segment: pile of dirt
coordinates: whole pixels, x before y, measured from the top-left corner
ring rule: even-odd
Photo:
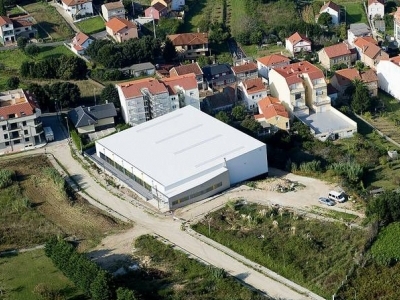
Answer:
[[[285,178],[269,178],[263,181],[257,182],[257,188],[269,191],[274,191],[283,193],[286,192],[294,191],[305,187],[305,186],[297,182],[295,182]]]

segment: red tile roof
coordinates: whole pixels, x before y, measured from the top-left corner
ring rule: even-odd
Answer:
[[[80,32],[78,33],[77,33],[73,41],[75,45],[79,45],[80,46],[84,44],[89,38],[90,37],[85,34],[81,32]]]
[[[378,78],[374,70],[368,69],[370,70],[359,72],[357,69],[353,68],[351,69],[344,69],[336,71],[334,76],[338,77],[337,78],[337,81],[339,85],[349,85],[353,80],[357,79],[361,80],[366,83],[373,82],[377,82]]]
[[[395,17],[393,18],[397,21],[400,21],[400,7],[397,7],[397,9],[393,16]]]
[[[302,82],[302,78],[300,76],[307,73],[311,80],[320,78],[324,78],[324,75],[322,71],[318,68],[310,63],[306,61],[295,63],[294,63],[287,66],[275,68],[274,70],[280,74],[281,76],[285,78],[288,84],[289,85],[300,82]]]
[[[373,5],[371,4],[378,3],[384,5],[384,0],[368,0],[368,6]]]
[[[179,34],[167,35],[167,38],[169,38],[174,46],[194,45],[198,45],[207,44],[208,42],[208,34],[206,33],[181,33],[183,34]]]
[[[121,88],[122,92],[126,99],[137,97],[138,97],[142,96],[141,89],[145,88],[149,90],[150,93],[155,94],[160,94],[168,92],[164,84],[160,83],[157,79],[151,78],[146,78],[144,79],[136,80],[119,84],[117,85]]]
[[[11,19],[5,16],[0,16],[0,26],[2,26],[8,24],[12,24],[12,23]]]
[[[162,11],[167,9],[167,6],[166,6],[160,2],[156,2],[158,3],[155,3],[152,7],[159,12],[163,12]]]
[[[118,1],[114,2],[111,2],[103,4],[107,9],[107,10],[111,10],[124,8],[124,6],[122,2],[123,1]]]
[[[376,45],[378,45],[377,41],[371,37],[359,37],[354,40],[354,43],[357,47],[362,48],[363,46],[367,46],[371,44]]]
[[[197,62],[195,63],[177,66],[172,68],[169,72],[171,76],[175,76],[188,74],[193,73],[196,75],[202,75],[203,73]]]
[[[324,5],[321,7],[320,12],[321,13],[327,8],[329,7],[330,8],[340,13],[340,6],[337,4],[331,1],[328,2]]]
[[[289,118],[289,115],[285,108],[279,100],[279,99],[269,96],[267,96],[260,100],[258,103],[259,110],[262,111],[262,114],[267,120],[273,117],[280,116],[287,118]]]
[[[355,40],[354,43],[357,47],[361,49],[362,53],[368,57],[373,59],[379,54],[384,57],[382,58],[387,58],[389,57],[387,53],[383,51],[380,47],[373,43],[369,42],[369,38],[368,40],[364,38],[360,37]]]
[[[255,63],[251,62],[244,64],[243,65],[235,66],[231,68],[233,72],[235,75],[239,73],[254,71],[257,71],[257,65]]]
[[[300,34],[297,32],[296,32],[288,38],[286,39],[293,45],[294,45],[303,40],[309,42],[311,45],[311,40],[309,39],[304,35]]]
[[[352,54],[351,50],[350,50],[348,45],[345,43],[340,43],[338,44],[323,48],[323,50],[329,58],[333,58],[341,56],[350,55]]]
[[[16,115],[19,119],[19,117],[30,116],[34,114],[37,107],[34,102],[32,96],[26,93],[22,90],[16,90],[8,92],[0,92],[0,120],[8,120],[10,115]],[[11,95],[15,95],[13,99]]]
[[[195,74],[191,73],[192,74],[188,74],[166,78],[161,79],[160,81],[167,87],[170,92],[170,94],[176,94],[177,92],[178,91],[174,88],[176,87],[180,87],[186,90],[196,89],[198,86],[197,81],[195,77]]]
[[[19,17],[20,18],[11,18],[14,28],[25,27],[33,26],[33,22],[27,19]]]
[[[255,79],[250,79],[243,81],[243,85],[246,90],[248,94],[250,94],[266,90],[266,88],[263,83],[261,78],[253,78]]]
[[[115,17],[111,19],[104,25],[112,30],[113,33],[117,33],[126,28],[130,29],[131,28],[137,28],[137,26],[136,24],[129,21],[128,20],[117,17]]]
[[[400,56],[396,56],[396,57],[391,58],[389,61],[395,64],[400,66]]]
[[[62,2],[68,6],[73,6],[86,3],[91,2],[93,1],[89,0],[62,0]]]
[[[274,54],[266,56],[257,59],[259,62],[266,66],[272,66],[277,64],[286,63],[290,63],[290,59],[287,57],[280,54]]]

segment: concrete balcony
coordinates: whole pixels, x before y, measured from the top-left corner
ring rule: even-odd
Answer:
[[[331,99],[328,97],[324,97],[322,98],[318,97],[313,103],[313,105],[319,106],[324,105],[330,104],[331,103]]]

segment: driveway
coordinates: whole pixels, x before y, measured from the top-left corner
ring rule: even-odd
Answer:
[[[95,33],[91,35],[94,39],[99,40],[108,39],[106,30],[102,31],[97,33]]]

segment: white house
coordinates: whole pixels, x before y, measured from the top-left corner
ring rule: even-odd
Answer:
[[[87,16],[93,15],[93,10],[92,1],[90,0],[62,0],[62,6],[66,12],[70,15],[73,20],[78,19]]]
[[[337,4],[331,1],[330,1],[326,3],[321,7],[319,14],[326,13],[328,13],[332,18],[332,24],[336,25],[340,23],[341,22],[340,17],[340,6]]]
[[[400,74],[400,56],[398,56],[387,60],[382,60],[378,63],[377,68],[378,84],[381,89],[390,94],[397,99],[400,100],[400,86],[399,82]]]
[[[285,43],[286,48],[292,55],[298,53],[302,51],[309,52],[311,52],[312,42],[305,36],[296,32],[288,38],[286,40],[286,45]]]
[[[156,3],[159,2],[166,6],[168,9],[168,11],[172,10],[177,11],[177,10],[181,10],[182,8],[185,4],[185,0],[152,0],[150,5],[152,6]]]
[[[108,21],[112,18],[114,17],[125,18],[125,14],[126,12],[123,4],[122,1],[118,1],[116,2],[109,2],[102,5],[101,4],[101,8],[102,14],[105,20]]]
[[[196,78],[194,74],[187,74],[185,75],[159,79],[153,78],[149,78],[116,84],[121,105],[121,112],[125,122],[133,126],[137,125],[188,105],[200,109],[199,92]]]
[[[248,110],[253,110],[257,109],[257,105],[259,101],[263,98],[267,96],[267,89],[264,84],[261,78],[254,78],[256,79],[251,79],[245,80],[240,82],[238,86],[239,89],[241,94],[242,100],[246,105]]]
[[[88,46],[94,41],[85,34],[81,32],[80,32],[76,34],[71,43],[71,50],[75,53],[79,55],[83,55]]]
[[[368,0],[368,15],[370,20],[374,19],[376,16],[382,18],[383,18],[384,14],[384,0]]]
[[[277,67],[282,67],[287,65],[290,64],[290,59],[287,57],[280,54],[273,54],[271,55],[265,56],[257,59],[257,66],[258,72],[260,76],[266,79],[268,79],[268,75],[270,70]]]

